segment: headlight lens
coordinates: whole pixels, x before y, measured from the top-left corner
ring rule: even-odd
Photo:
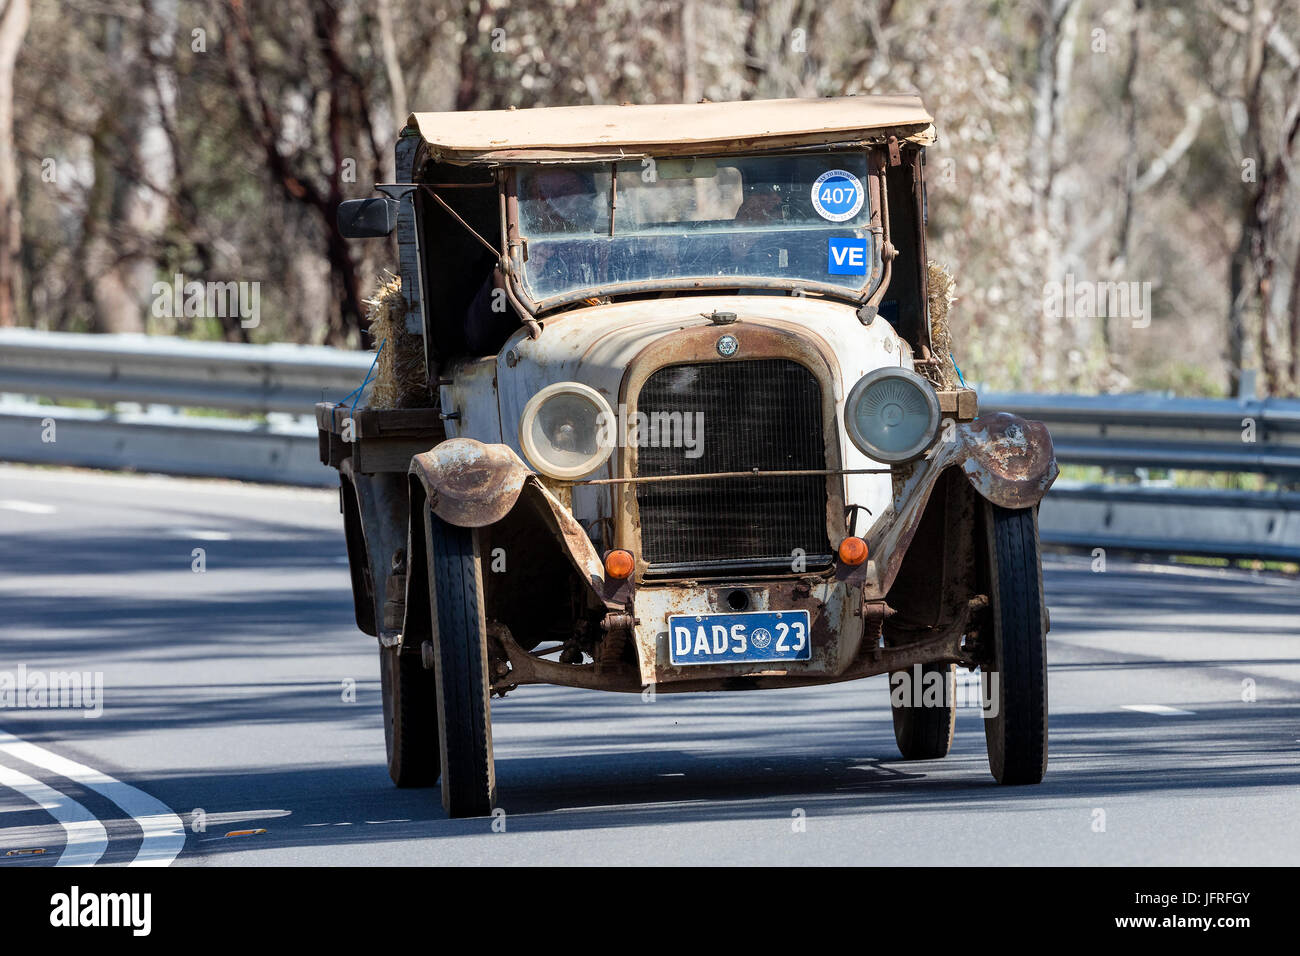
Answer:
[[[901,368],[882,368],[869,373],[854,386],[846,403],[847,431],[855,446],[867,456],[884,463],[902,463],[921,456],[934,441],[940,423],[940,410],[937,397],[931,385],[917,373]]]
[[[613,451],[616,429],[610,406],[600,394],[588,386],[578,383],[567,382],[550,385],[535,394],[525,406],[520,423],[520,442],[527,459],[537,470],[550,477],[565,480],[580,478],[602,465]]]

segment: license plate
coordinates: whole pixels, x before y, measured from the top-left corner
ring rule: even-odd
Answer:
[[[670,658],[674,665],[687,665],[773,661],[810,660],[809,612],[802,610],[693,615],[677,615],[669,617]]]

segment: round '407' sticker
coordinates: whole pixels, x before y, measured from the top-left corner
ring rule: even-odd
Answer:
[[[821,174],[814,182],[812,193],[813,208],[822,218],[834,222],[844,222],[856,216],[864,205],[864,191],[862,183],[853,173],[842,169],[834,169]]]

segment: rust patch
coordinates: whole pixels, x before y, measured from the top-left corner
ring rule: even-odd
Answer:
[[[470,438],[454,438],[443,442],[431,450],[413,457],[409,471],[420,479],[428,491],[430,505],[438,516],[449,523],[463,527],[482,527],[497,522],[511,510],[531,472],[506,445],[487,445]]]
[[[1048,428],[1041,422],[1026,420],[1006,412],[998,412],[975,420],[968,428],[963,470],[978,492],[994,504],[1007,508],[1023,508],[1038,503],[1059,473]]]
[[[425,487],[430,507],[444,521],[462,527],[488,527],[501,521],[512,511],[522,494],[538,510],[577,572],[598,602],[604,603],[605,582],[603,564],[586,532],[569,511],[507,445],[481,443],[469,437],[446,440],[433,449],[412,459],[409,472]]]
[[[758,677],[777,677],[814,674],[829,678],[848,667],[857,654],[862,631],[861,592],[827,579],[818,580],[815,586],[803,589],[804,580],[776,579],[746,580],[741,584],[702,585],[694,580],[639,588],[636,592],[636,617],[639,625],[632,631],[643,682],[661,684]],[[725,612],[717,603],[718,593],[744,589],[756,599],[750,610],[808,611],[809,619],[810,658],[804,661],[757,661],[710,664],[674,665],[667,644],[667,622],[672,616]]]
[[[495,646],[491,686],[493,691],[502,694],[520,685],[542,683],[582,688],[615,691],[636,692],[642,689],[640,678],[633,668],[619,667],[614,661],[585,664],[567,664],[549,660],[526,650],[515,641],[507,628],[494,623],[489,632]]]
[[[995,413],[955,427],[952,441],[939,440],[926,458],[893,467],[893,501],[866,536],[870,552],[862,585],[868,598],[884,598],[906,555],[931,495],[945,470],[959,467],[978,495],[1001,507],[1016,509],[1036,505],[1058,475],[1052,442],[1045,425],[1005,413]]]

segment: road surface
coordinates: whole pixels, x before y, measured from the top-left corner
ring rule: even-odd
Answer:
[[[65,470],[0,467],[0,676],[61,671],[102,675],[102,699],[81,699],[81,708],[0,708],[0,866],[98,865],[457,864],[1294,864],[1300,861],[1300,660],[1300,583],[1280,576],[1111,562],[1102,573],[1083,558],[1049,557],[1051,756],[1046,780],[1034,788],[998,788],[988,774],[979,712],[961,710],[952,755],[941,761],[904,763],[895,751],[884,677],[823,688],[643,698],[549,687],[522,688],[492,707],[502,817],[495,820],[446,820],[435,790],[395,790],[385,772],[376,648],[354,627],[337,496],[331,492]]]

